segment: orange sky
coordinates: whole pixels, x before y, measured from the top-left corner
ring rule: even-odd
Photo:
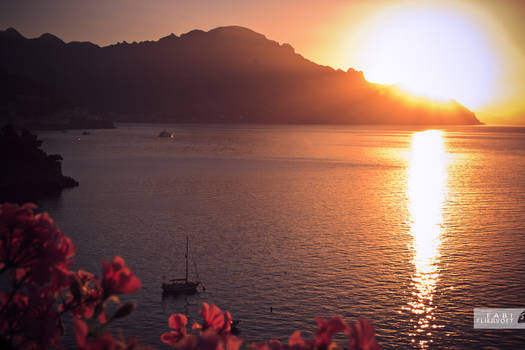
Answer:
[[[525,1],[513,0],[501,1],[483,0],[443,1],[406,1],[282,0],[252,1],[242,0],[144,1],[140,0],[84,1],[54,0],[42,1],[26,1],[0,2],[0,22],[3,28],[14,27],[27,37],[37,36],[44,32],[53,33],[66,41],[79,40],[91,41],[103,45],[125,40],[134,41],[157,39],[172,32],[178,34],[197,28],[205,30],[224,25],[241,25],[259,32],[276,41],[289,43],[302,55],[320,64],[345,69],[352,67],[364,71],[366,78],[377,83],[398,84],[412,92],[441,98],[452,97],[478,113],[480,119],[491,124],[512,123],[525,124]],[[420,32],[425,35],[412,35]]]

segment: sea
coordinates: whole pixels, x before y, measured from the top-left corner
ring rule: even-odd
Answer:
[[[119,124],[116,130],[90,130],[87,136],[80,130],[39,132],[45,151],[63,156],[63,172],[81,182],[79,187],[66,190],[58,196],[35,200],[41,210],[49,213],[61,230],[73,240],[76,250],[74,269],[84,269],[102,275],[102,263],[120,255],[142,282],[141,290],[120,299],[136,301],[137,309],[129,318],[114,322],[113,331],[134,335],[144,343],[162,349],[161,333],[169,331],[168,318],[172,313],[185,313],[191,325],[198,320],[202,302],[212,303],[231,313],[245,342],[260,342],[274,338],[286,342],[294,330],[301,330],[304,338],[311,338],[316,328],[315,317],[328,318],[338,314],[351,323],[363,317],[374,323],[377,340],[384,349],[517,349],[525,347],[525,329],[474,329],[473,308],[525,308],[525,128],[494,126],[416,127],[394,126],[336,126]],[[172,297],[162,295],[161,284],[168,279],[185,277],[186,236],[189,241],[189,278],[203,282],[198,294]],[[163,129],[174,133],[173,139],[158,136]],[[64,344],[74,347],[71,328]],[[345,347],[344,334],[337,337]]]

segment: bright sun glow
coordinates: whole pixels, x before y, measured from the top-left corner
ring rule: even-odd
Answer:
[[[363,70],[366,78],[370,81],[385,84],[396,84],[414,94],[437,99],[455,99],[470,108],[478,108],[489,101],[494,96],[498,65],[496,55],[486,40],[486,36],[473,19],[457,11],[427,6],[400,6],[387,10],[368,22],[361,29],[360,34],[362,39],[358,49],[359,69]]]

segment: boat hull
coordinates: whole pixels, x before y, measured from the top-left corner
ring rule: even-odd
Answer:
[[[189,294],[196,293],[197,291],[197,287],[199,286],[200,282],[187,282],[185,283],[163,283],[162,286],[163,293],[168,294]]]

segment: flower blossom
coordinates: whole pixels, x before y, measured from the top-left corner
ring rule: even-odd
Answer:
[[[59,311],[64,311],[69,310],[73,316],[87,319],[93,316],[95,311],[96,306],[103,302],[103,292],[100,281],[92,274],[83,270],[79,270],[77,274],[71,274],[70,279],[70,288],[71,294],[70,298],[60,305]],[[99,316],[99,321],[105,323],[105,312],[101,312]]]
[[[231,325],[232,321],[231,314],[227,311],[223,314],[220,308],[213,304],[211,306],[205,302],[203,302],[202,307],[199,313],[203,319],[203,324],[201,325],[194,323],[193,329],[200,329],[204,332],[210,328],[222,334],[230,333],[231,329]]]
[[[187,319],[185,315],[181,314],[174,314],[169,317],[169,327],[173,329],[173,331],[168,332],[161,334],[161,340],[165,343],[172,346],[176,346],[186,335],[186,331]]]
[[[356,324],[352,325],[348,328],[345,331],[350,341],[350,350],[380,350],[381,348],[375,339],[375,333],[373,325],[368,320],[360,319]]]
[[[41,287],[46,287],[56,293],[68,286],[70,271],[67,269],[71,266],[74,253],[74,247],[70,239],[63,234],[54,224],[53,220],[46,213],[34,215],[35,204],[27,204],[20,206],[13,204],[5,203],[0,206],[0,254],[0,270],[7,269],[10,277],[19,283],[32,284]]]
[[[103,261],[103,275],[102,288],[103,288],[105,297],[115,294],[123,294],[132,293],[141,288],[141,281],[133,274],[129,268],[125,266],[125,260],[118,256],[110,263]]]
[[[210,328],[207,330],[202,332],[197,340],[196,349],[203,350],[239,350],[242,340],[235,336],[230,334],[219,334],[214,328]]]
[[[289,338],[288,344],[288,348],[290,349],[297,350],[305,350],[312,349],[313,347],[311,343],[309,343],[303,339],[300,331],[295,331]]]
[[[316,317],[316,320],[318,327],[317,331],[315,333],[315,343],[318,348],[328,348],[331,341],[332,336],[336,333],[343,330],[347,327],[343,319],[339,316],[335,316],[328,320],[318,317]]]

